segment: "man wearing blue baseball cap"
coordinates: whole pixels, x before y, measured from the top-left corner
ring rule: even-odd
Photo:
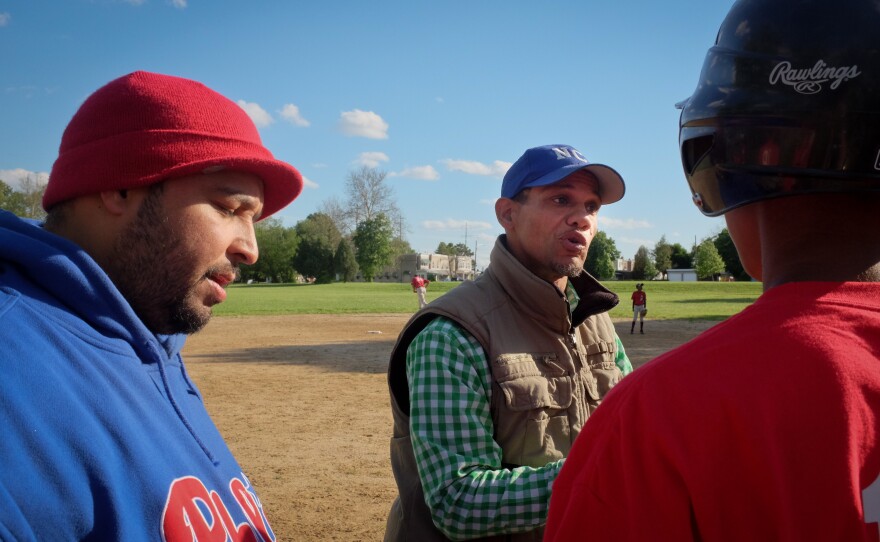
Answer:
[[[632,368],[607,312],[619,303],[618,297],[583,270],[589,246],[597,231],[597,216],[601,205],[619,201],[626,191],[622,177],[610,167],[588,162],[582,153],[569,145],[549,145],[528,149],[505,174],[495,213],[506,233],[499,236],[491,254],[491,263],[478,279],[461,285],[417,312],[403,330],[390,356],[389,375],[394,431],[391,447],[392,466],[400,494],[389,515],[385,540],[473,540],[505,535],[504,540],[541,540],[553,482],[581,428],[607,392]]]

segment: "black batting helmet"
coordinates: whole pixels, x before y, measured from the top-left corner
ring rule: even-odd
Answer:
[[[880,191],[880,20],[880,8],[875,0],[740,0],[735,3],[720,27],[714,47],[708,51],[695,94],[681,104],[680,144],[683,167],[696,204],[705,215],[717,216],[731,209],[763,199],[814,192]]]

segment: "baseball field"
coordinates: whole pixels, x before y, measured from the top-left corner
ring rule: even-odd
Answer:
[[[189,371],[204,395],[207,407],[258,493],[279,541],[381,541],[387,512],[396,492],[388,455],[391,420],[385,374],[388,355],[398,333],[418,303],[406,284],[250,288],[231,288],[228,303],[204,330],[190,338],[183,352]],[[612,283],[621,298],[621,306],[611,314],[628,355],[636,366],[686,341],[748,304],[760,294],[760,284],[693,283],[689,288],[667,283],[647,283],[649,314],[643,335],[629,335],[630,318],[625,316],[633,283]],[[435,288],[428,292],[430,300],[449,289]],[[296,314],[306,306],[309,314]]]

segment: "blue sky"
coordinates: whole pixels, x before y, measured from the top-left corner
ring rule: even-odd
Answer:
[[[342,197],[346,176],[364,163],[384,170],[406,222],[408,240],[415,250],[432,252],[440,242],[468,242],[483,268],[496,235],[502,231],[493,214],[504,170],[529,147],[560,142],[578,147],[589,160],[616,168],[628,184],[625,199],[600,211],[600,228],[610,234],[625,257],[632,257],[641,244],[651,248],[662,235],[687,247],[721,230],[724,219],[703,217],[692,204],[678,155],[678,112],[673,105],[693,93],[705,54],[733,0],[499,1],[427,1],[173,0],[0,0],[0,178],[9,183],[23,173],[44,174],[50,171],[64,127],[83,100],[104,83],[138,69],[197,79],[242,105],[257,123],[265,145],[279,158],[295,165],[308,180],[303,194],[278,215],[290,227],[334,196]]]

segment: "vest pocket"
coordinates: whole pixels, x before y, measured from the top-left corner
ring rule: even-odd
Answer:
[[[555,352],[546,354],[506,354],[498,357],[493,365],[493,375],[504,396],[506,406],[512,411],[523,411],[542,408],[567,409],[572,401],[572,379],[565,375],[565,370],[559,365]]]
[[[571,443],[570,415],[568,411],[573,403],[574,385],[575,379],[561,367],[556,353],[541,353],[533,354],[522,353],[501,355],[493,361],[492,370],[497,388],[500,392],[493,400],[494,407],[493,420],[496,424],[496,439],[502,447],[504,460],[509,463],[536,467],[561,458],[569,450]]]
[[[614,360],[616,355],[616,345],[613,343],[599,341],[585,346],[585,351],[587,362],[591,370],[604,369],[613,369],[616,365]]]

